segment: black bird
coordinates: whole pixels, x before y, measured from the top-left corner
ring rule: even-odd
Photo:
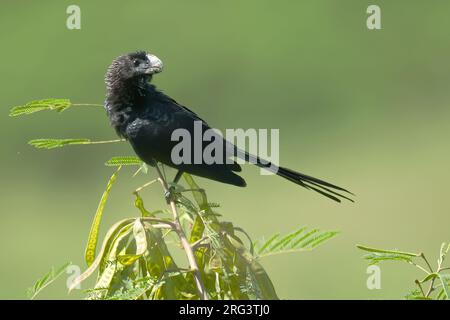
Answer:
[[[154,166],[159,162],[179,170],[173,182],[177,182],[184,172],[229,184],[242,187],[246,186],[245,180],[234,172],[242,171],[240,165],[228,159],[233,155],[271,171],[284,178],[307,189],[313,190],[339,203],[341,198],[352,200],[343,194],[350,192],[343,188],[319,179],[282,167],[278,167],[264,160],[240,150],[231,143],[220,137],[224,143],[223,159],[222,163],[207,164],[202,162],[196,165],[194,161],[178,164],[171,160],[172,149],[178,142],[171,139],[174,129],[183,128],[194,135],[194,122],[200,122],[203,132],[211,127],[196,114],[157,89],[154,85],[150,84],[153,75],[162,71],[163,65],[160,59],[155,56],[143,51],[139,51],[120,56],[114,60],[108,69],[105,79],[107,87],[107,97],[105,103],[105,107],[111,123],[118,135],[129,141],[139,158],[149,165]]]

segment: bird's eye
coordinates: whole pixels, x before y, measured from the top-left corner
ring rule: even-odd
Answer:
[[[139,66],[140,62],[139,60],[134,60],[133,63],[135,67]]]

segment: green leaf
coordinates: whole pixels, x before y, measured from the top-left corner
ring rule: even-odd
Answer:
[[[112,280],[118,268],[117,262],[120,251],[121,246],[123,241],[128,242],[127,238],[131,235],[132,229],[130,228],[125,232],[120,234],[113,240],[110,251],[108,257],[108,263],[101,274],[94,288],[97,289],[109,289]],[[107,293],[105,292],[99,292],[98,297],[103,296]]]
[[[105,205],[109,195],[111,189],[116,180],[118,174],[121,168],[121,165],[113,174],[110,178],[108,182],[105,190],[101,198],[94,217],[91,227],[85,252],[85,261],[89,267],[95,259],[95,253],[98,239],[98,235],[101,221],[103,214]]]
[[[74,145],[87,144],[91,143],[91,139],[35,139],[29,141],[28,144],[33,146],[39,149],[52,149],[62,147],[69,145]]]
[[[145,259],[147,268],[149,275],[158,279],[162,279],[167,272],[176,272],[178,273],[179,269],[172,256],[163,237],[161,230],[152,227],[146,224],[146,231],[148,248],[145,252]],[[165,299],[177,299],[179,291],[186,285],[186,281],[181,274],[173,274],[175,275],[166,279],[163,286],[161,286],[161,290],[154,291],[152,294],[155,299],[162,298],[161,293]]]
[[[364,255],[364,259],[368,260],[370,265],[375,265],[382,261],[402,261],[410,263],[412,262],[412,259],[420,256],[420,254],[413,253],[400,251],[396,250],[387,250],[368,247],[360,245],[357,245],[357,248],[364,251],[369,252],[368,254]]]
[[[412,263],[412,259],[410,256],[406,256],[397,254],[379,253],[371,253],[370,254],[366,254],[363,258],[369,261],[369,265],[374,265],[380,263],[378,262],[387,261],[403,261],[408,263]]]
[[[65,271],[70,264],[71,266],[71,262],[68,262],[64,264],[64,265],[57,269],[55,269],[52,267],[51,271],[50,271],[41,278],[36,281],[33,287],[32,287],[27,290],[29,298],[32,300],[46,287],[49,285],[65,272]]]
[[[445,293],[445,291],[442,287],[436,296],[436,300],[446,300],[448,299]]]
[[[138,208],[141,213],[142,218],[143,217],[148,217],[153,216],[155,215],[147,210],[146,210],[144,205],[143,200],[137,192],[134,193],[135,197],[135,207]]]
[[[71,106],[72,104],[69,99],[46,99],[40,100],[32,101],[24,105],[11,108],[9,116],[14,117],[24,115],[28,115],[39,111],[48,110],[54,110],[58,112],[62,112]]]
[[[406,256],[413,257],[417,257],[421,255],[419,254],[406,252],[395,250],[390,250],[378,249],[360,245],[357,245],[356,247],[361,250],[370,252],[379,253],[385,253],[389,254]]]
[[[295,239],[291,242],[293,242],[292,247],[298,247],[302,248],[306,245],[303,245],[303,244],[311,239],[311,237],[319,232],[319,229],[314,229],[301,236],[297,239]]]
[[[105,163],[106,166],[129,166],[131,165],[140,166],[144,163],[137,157],[131,156],[116,156],[118,157],[113,157],[107,161]]]
[[[432,279],[434,279],[440,276],[436,273],[430,273],[430,274],[426,276],[423,280],[420,281],[420,283],[424,283]]]
[[[125,266],[128,266],[132,264],[138,260],[141,256],[142,255],[130,254],[123,254],[125,255],[121,255],[117,256],[117,261],[121,264]]]
[[[406,295],[405,298],[407,300],[432,300],[432,298],[423,296],[422,292],[418,289],[415,289]]]
[[[446,256],[450,249],[450,244],[447,245],[445,242],[441,244],[440,251],[440,255],[438,260],[438,264],[441,265],[442,265],[444,261]]]
[[[324,242],[332,238],[338,234],[340,232],[334,231],[328,231],[330,232],[325,232],[320,234],[320,235],[313,238],[308,244],[311,248],[314,248],[318,246]]]
[[[100,263],[103,259],[104,254],[106,254],[110,251],[109,249],[112,245],[117,235],[122,229],[127,227],[131,223],[136,219],[130,218],[124,219],[114,224],[108,231],[105,237],[103,242],[102,247],[99,253],[88,269],[87,269],[79,276],[75,279],[73,281],[69,287],[69,292],[71,291],[92,274],[96,270]]]
[[[193,191],[192,192],[194,199],[198,205],[201,211],[202,210],[203,210],[207,212],[211,210],[209,206],[205,192],[196,184],[191,175],[184,173],[183,176],[185,180]]]
[[[450,290],[449,286],[450,278],[450,274],[439,274],[439,278],[441,282],[442,286],[443,289],[447,300],[450,299]]]
[[[262,244],[261,248],[258,250],[258,254],[262,254],[266,249],[267,248],[268,248],[270,244],[278,238],[280,234],[278,233],[269,238],[269,240],[268,240]]]
[[[133,233],[136,243],[136,255],[139,256],[143,255],[147,249],[147,241],[146,232],[140,218],[137,218],[134,224],[133,229]]]
[[[227,234],[227,238],[236,251],[247,263],[252,276],[254,278],[259,290],[261,295],[261,299],[274,300],[279,300],[274,287],[269,277],[261,265],[247,250],[242,244],[231,236]]]
[[[121,142],[126,141],[123,139],[108,140],[100,141],[92,141],[89,139],[35,139],[30,141],[27,143],[39,149],[50,149],[62,147],[69,145],[78,145],[99,144],[103,144]]]
[[[164,283],[156,282],[150,277],[143,277],[145,278],[140,278],[136,280],[124,280],[125,285],[126,286],[116,291],[113,295],[105,297],[105,299],[110,300],[134,300],[138,299],[142,296],[149,290],[153,287],[158,287]]]
[[[272,251],[280,247],[284,247],[288,245],[292,240],[294,238],[304,231],[305,229],[306,231],[306,227],[303,227],[298,230],[287,235],[283,237],[279,240],[272,246],[270,250]]]
[[[284,236],[277,234],[271,237],[267,241],[262,243],[259,249],[257,249],[258,257],[263,257],[278,254],[305,251],[309,251],[337,235],[338,231],[325,231],[323,232],[317,229],[308,230],[305,226],[295,231]]]

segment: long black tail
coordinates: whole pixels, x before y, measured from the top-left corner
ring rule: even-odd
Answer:
[[[354,195],[351,192],[343,188],[322,180],[297,172],[287,168],[279,167],[276,174],[290,181],[308,189],[313,190],[337,202],[341,202],[341,198],[354,202],[353,200],[342,193],[346,193],[350,195]],[[259,166],[264,168],[266,166],[257,164]]]
[[[341,199],[345,199],[353,202],[355,201],[343,194],[354,195],[351,192],[343,188],[330,183],[295,171],[287,168],[277,166],[259,158],[242,151],[243,150],[237,150],[237,156],[249,162],[274,173],[290,181],[307,189],[315,191],[328,198],[341,203]]]

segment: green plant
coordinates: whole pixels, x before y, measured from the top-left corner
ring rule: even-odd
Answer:
[[[442,243],[439,253],[439,257],[437,261],[437,265],[434,269],[424,254],[425,253],[413,253],[394,250],[388,250],[372,248],[360,245],[356,247],[368,253],[363,256],[369,263],[369,265],[375,265],[383,261],[402,261],[414,266],[426,274],[421,280],[417,279],[414,281],[416,288],[406,295],[406,299],[424,299],[428,300],[437,299],[443,299],[447,300],[450,299],[450,291],[449,287],[450,281],[449,267],[444,267],[444,261],[450,249],[450,244]]]
[[[263,257],[277,254],[312,250],[335,236],[338,232],[332,231],[322,232],[317,229],[300,228],[285,236],[277,234],[264,241],[253,242],[246,232],[232,223],[222,220],[222,216],[215,210],[218,204],[209,202],[205,191],[199,187],[189,174],[183,175],[188,188],[178,184],[168,184],[163,167],[154,166],[157,177],[134,191],[134,204],[139,213],[134,217],[121,220],[114,224],[108,231],[99,250],[97,250],[100,226],[107,199],[121,169],[126,166],[137,168],[133,175],[149,173],[148,167],[138,158],[131,156],[117,156],[106,161],[105,165],[117,168],[109,179],[94,216],[85,251],[85,261],[89,267],[70,285],[70,291],[96,272],[97,278],[95,286],[87,291],[87,299],[278,299],[273,284],[260,262]],[[75,106],[101,106],[89,104],[73,104],[67,99],[48,99],[31,102],[11,109],[10,116],[26,115],[45,110],[55,110],[59,112]],[[148,210],[145,206],[140,191],[158,182],[166,194],[170,191],[172,195],[168,201],[168,209],[160,210]],[[121,139],[102,141],[93,141],[89,139],[36,139],[29,142],[32,146],[42,149],[52,149],[66,146],[122,142]],[[56,272],[52,272],[37,282],[31,292],[33,298],[47,285],[64,272],[64,267]],[[175,258],[174,252],[181,249],[187,259],[187,266],[182,266]]]

